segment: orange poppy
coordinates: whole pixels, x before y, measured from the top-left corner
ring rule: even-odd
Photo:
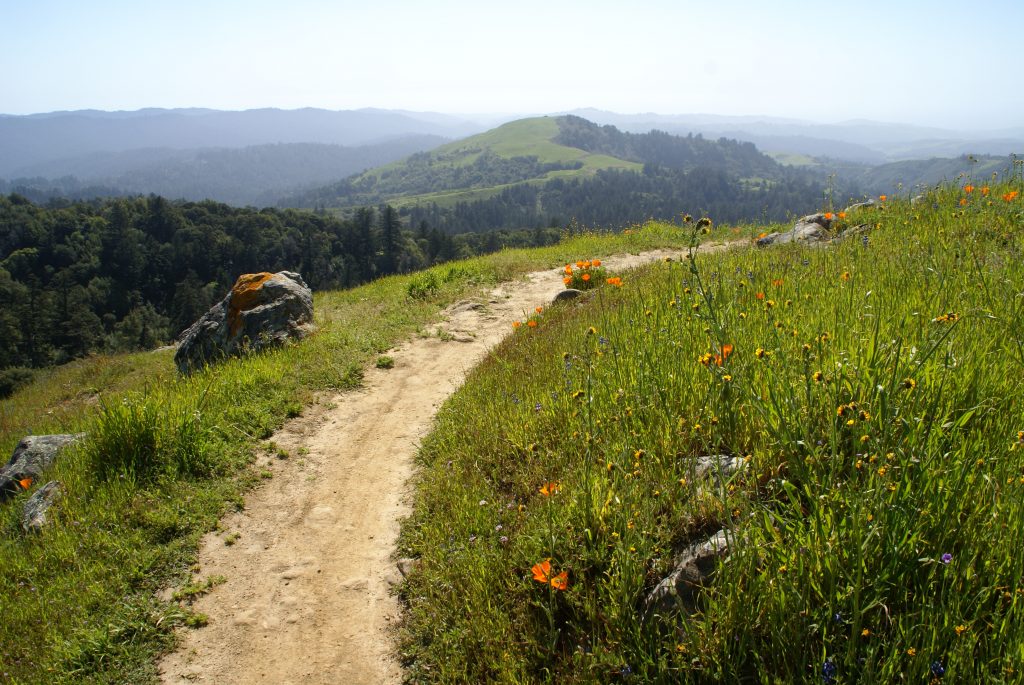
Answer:
[[[542,306],[538,306],[534,309],[537,313],[541,313],[543,311],[543,307]]]
[[[546,496],[549,496],[557,493],[561,490],[561,486],[558,482],[553,481],[549,482],[546,482],[539,490],[540,493]]]
[[[582,260],[578,260],[575,265],[579,268],[583,268],[584,263]]]
[[[25,478],[18,481],[19,485],[25,490],[28,490],[32,484],[33,480],[30,476]]]
[[[527,325],[531,328],[536,328],[538,324],[537,321],[530,319],[527,323]]]
[[[1012,201],[1019,195],[1019,191],[1015,190],[1007,193],[1002,196],[1004,201],[1008,202]]]
[[[764,300],[765,296],[766,295],[762,292],[758,292],[755,296],[757,300]]]
[[[551,565],[549,560],[544,560],[544,561],[534,565],[531,570],[533,574],[533,579],[542,583],[548,583],[550,580]]]
[[[880,194],[879,198],[881,202],[885,202],[887,199],[887,195],[883,195],[885,194],[881,195]]]
[[[967,199],[965,198],[961,198],[959,202],[960,207],[961,206],[963,206],[967,205]]]
[[[784,281],[782,280],[784,279],[776,279],[772,281],[772,285],[776,287],[778,287],[782,285]]]
[[[981,192],[983,196],[988,196],[990,192],[990,188],[987,186],[981,188]]]
[[[571,283],[572,279],[571,277],[567,276],[563,278],[563,282],[565,285],[569,285]]]
[[[837,215],[840,220],[842,220],[846,218],[846,212],[844,211],[842,211],[837,214]]]
[[[595,268],[601,266],[601,260],[597,259],[592,260],[592,264]]]
[[[568,575],[567,571],[562,571],[561,573],[551,579],[549,584],[557,590],[566,591],[568,584]]]
[[[715,361],[717,366],[722,366],[723,362],[730,356],[734,349],[732,344],[723,345],[721,354],[715,356]]]
[[[514,321],[512,324],[513,328],[518,328],[521,326],[521,322],[519,321]]]
[[[591,275],[588,273],[584,274],[583,274],[581,278],[585,282],[589,281],[591,279]]]
[[[570,264],[566,264],[564,268],[565,273],[571,275],[572,273],[572,267]]]
[[[964,192],[969,194],[974,191],[974,186],[970,184],[964,186]]]
[[[824,215],[825,219],[831,221],[833,217],[834,216],[832,212],[826,212]]]

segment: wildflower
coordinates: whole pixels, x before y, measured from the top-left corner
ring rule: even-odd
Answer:
[[[534,309],[537,313],[541,313],[543,311],[543,307],[542,306],[538,306]]]
[[[815,371],[812,376],[812,377],[814,381],[819,383],[823,381],[824,376],[823,372],[819,370],[820,371]]]
[[[868,629],[866,628],[862,630],[861,635],[863,637],[870,637],[871,633],[872,632]]]
[[[879,200],[884,203],[885,202],[888,200],[887,195],[883,195],[885,194],[879,196]]]
[[[557,590],[566,591],[568,584],[568,571],[563,571],[551,579],[549,584]]]
[[[755,350],[755,355],[757,359],[762,359],[766,356],[766,352],[763,348],[759,347]]]
[[[863,421],[868,421],[872,418],[871,417],[870,413],[862,409],[859,413],[859,418]]]
[[[717,366],[722,366],[723,362],[730,356],[733,351],[733,345],[727,344],[723,345],[721,354],[715,356],[715,361]]]
[[[692,223],[693,219],[692,215],[686,214],[683,217],[683,222],[686,223]]]
[[[539,325],[538,324],[536,320],[530,319],[527,323],[527,325],[531,328],[535,328]]]
[[[760,240],[768,235],[767,232],[763,232],[759,233],[756,239]]]
[[[726,382],[731,382],[732,378],[732,376],[728,374],[727,374],[723,376],[723,381]]]
[[[902,387],[907,390],[913,390],[917,385],[916,381],[912,378],[907,377],[902,382]]]
[[[824,660],[822,667],[822,679],[825,684],[830,685],[836,682],[836,677],[838,670],[837,666],[831,658]]]
[[[850,280],[851,276],[850,272],[846,271],[840,275],[840,279],[844,282],[848,282]]]
[[[776,279],[772,280],[772,285],[776,287],[782,286],[784,281],[784,280],[780,278],[781,279]]]
[[[572,267],[570,264],[566,264],[564,268],[564,270],[567,275],[571,275],[572,273]]]
[[[906,650],[906,654],[911,657],[916,656],[916,649],[912,647],[911,647]]]
[[[1003,200],[1007,202],[1011,202],[1019,195],[1019,191],[1015,190],[1006,193],[1002,196]]]
[[[990,188],[987,186],[985,186],[981,188],[981,192],[983,196],[987,197],[988,196],[990,192]]]
[[[592,266],[596,268],[601,266],[601,260],[597,259],[593,259],[595,260],[592,260]]]
[[[941,678],[945,673],[945,669],[941,661],[936,660],[932,662],[930,666],[930,670],[932,674],[935,678]]]
[[[560,483],[553,481],[547,482],[538,489],[540,493],[545,496],[550,496],[558,493],[561,489]]]
[[[597,334],[597,329],[592,326],[588,328],[587,335],[591,336]]]
[[[958,637],[968,630],[968,629],[967,625],[961,624],[955,627],[955,631]]]
[[[709,366],[711,362],[715,359],[715,356],[710,353],[705,353],[699,357],[698,360],[701,364],[705,366]]]
[[[824,216],[826,220],[830,221],[834,218],[832,217],[834,216],[832,212],[825,212]]]
[[[845,219],[847,215],[845,211],[840,211],[837,216],[840,220],[844,220]]]
[[[713,223],[711,219],[707,217],[703,217],[697,222],[696,226],[703,229],[705,228],[710,230]]]
[[[584,268],[584,263],[582,260],[578,260],[576,263],[577,268]]]
[[[571,277],[567,276],[563,278],[563,284],[567,286],[571,283],[572,279]]]
[[[513,328],[518,328],[521,326],[521,322],[519,321],[514,321],[512,324]]]
[[[622,281],[621,277],[607,278],[607,283],[616,287],[622,287]]]
[[[941,562],[948,565],[952,561],[953,557],[952,554],[947,552],[948,553],[944,553],[941,557]]]
[[[764,300],[766,295],[762,292],[757,292],[755,296],[757,300]]]
[[[591,279],[591,275],[588,273],[586,273],[581,276],[581,279],[585,282],[589,282]]]
[[[966,198],[961,198],[959,202],[959,205],[962,206],[966,206],[968,202]]]
[[[974,188],[975,189],[973,185],[969,184],[965,185],[963,189],[965,193],[969,194],[973,192]]]

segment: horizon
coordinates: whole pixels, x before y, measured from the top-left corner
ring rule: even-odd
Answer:
[[[630,13],[605,0],[551,4],[530,0],[513,10],[454,0],[442,0],[427,7],[395,0],[368,7],[322,0],[297,0],[285,8],[267,0],[138,4],[115,0],[80,6],[67,0],[44,0],[10,8],[0,29],[0,64],[8,78],[0,110],[12,116],[83,110],[118,111],[190,108],[224,110],[319,108],[333,111],[371,109],[460,114],[563,112],[591,108],[617,113],[783,118],[824,125],[860,120],[957,130],[1018,129],[1024,91],[1008,87],[1006,75],[1024,71],[1024,54],[998,46],[1012,46],[1024,18],[1024,6],[1011,0],[988,0],[967,11],[952,1],[893,3],[868,0],[852,12],[840,7],[823,7],[805,0],[787,0],[769,7],[745,0],[723,14],[701,5],[652,0]]]

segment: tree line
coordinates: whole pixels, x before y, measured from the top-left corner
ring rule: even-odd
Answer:
[[[225,294],[240,273],[288,270],[299,272],[314,290],[354,286],[384,275],[405,272],[512,244],[529,245],[557,241],[557,231],[530,231],[450,236],[420,221],[413,230],[406,230],[397,211],[390,206],[360,208],[347,220],[309,211],[238,208],[215,202],[171,202],[159,196],[37,204],[19,195],[0,196],[0,336],[0,368],[44,366],[61,363],[96,350],[113,351],[148,349],[171,341]]]

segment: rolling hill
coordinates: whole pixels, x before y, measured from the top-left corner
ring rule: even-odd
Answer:
[[[820,190],[809,173],[784,167],[748,144],[722,138],[713,142],[698,135],[678,136],[656,131],[643,134],[627,133],[610,126],[600,126],[576,116],[530,118],[507,123],[491,130],[284,200],[283,207],[328,207],[343,212],[355,207],[385,202],[397,206],[415,225],[421,221],[451,231],[531,227],[573,217],[589,223],[624,224],[650,217],[668,218],[689,208],[719,211],[733,220],[781,212],[786,204],[806,205],[820,196]],[[782,190],[787,202],[773,202]]]

